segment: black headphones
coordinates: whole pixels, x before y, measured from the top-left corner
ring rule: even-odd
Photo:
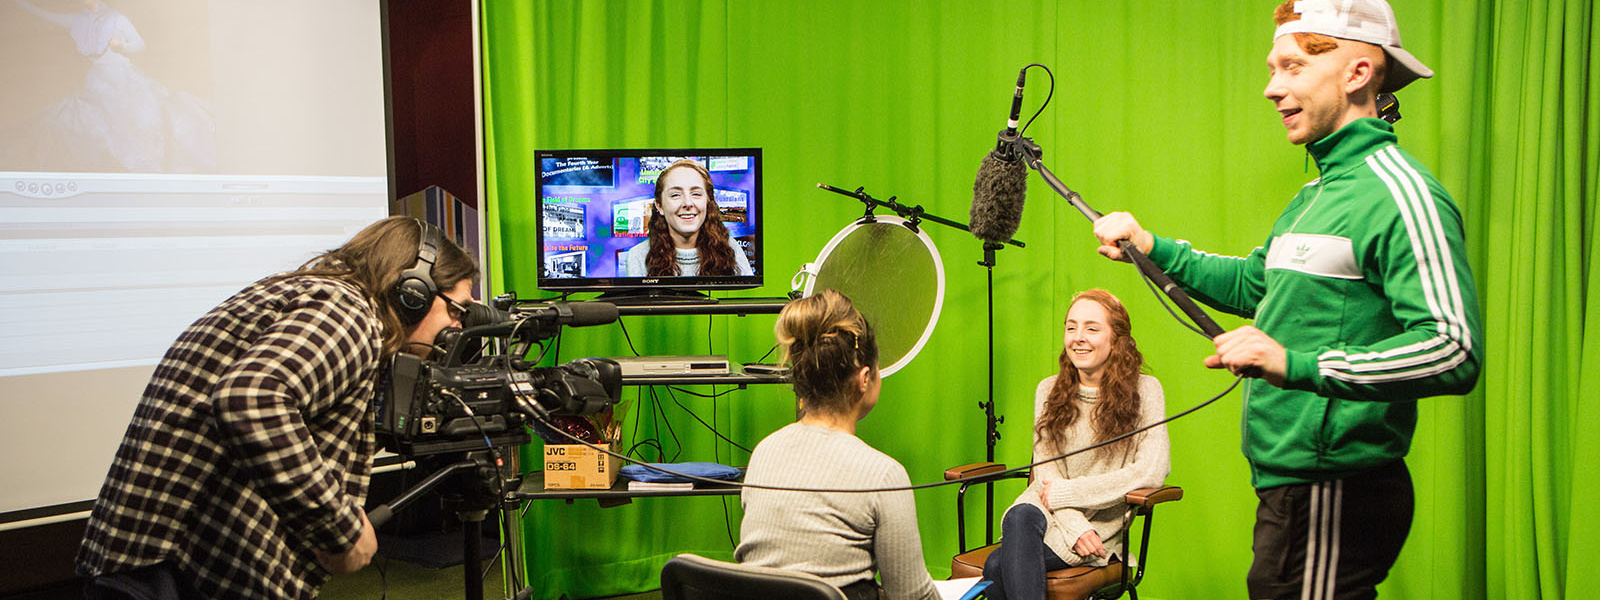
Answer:
[[[434,298],[439,292],[429,273],[437,258],[438,251],[441,244],[442,233],[438,228],[418,219],[420,229],[417,259],[414,265],[401,273],[391,293],[393,307],[405,325],[410,326],[421,322],[431,309]]]
[[[1378,113],[1378,118],[1392,124],[1400,120],[1399,104],[1397,99],[1392,93],[1380,93],[1374,98]]]

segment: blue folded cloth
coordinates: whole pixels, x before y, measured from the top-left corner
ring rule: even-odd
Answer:
[[[635,481],[648,482],[687,482],[692,480],[651,468],[651,465],[690,475],[719,480],[738,480],[740,473],[739,469],[730,466],[709,462],[684,462],[680,463],[661,463],[629,464],[618,469],[621,475]]]

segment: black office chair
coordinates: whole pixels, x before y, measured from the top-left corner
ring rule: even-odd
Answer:
[[[668,560],[661,573],[662,596],[664,600],[847,600],[840,589],[811,574],[780,569],[736,564],[706,558],[691,554],[680,554]]]
[[[1134,600],[1138,598],[1136,586],[1142,581],[1148,557],[1149,536],[1155,505],[1181,499],[1184,491],[1176,486],[1131,490],[1124,497],[1134,517],[1142,517],[1144,521],[1138,547],[1130,547],[1128,536],[1134,522],[1122,531],[1122,545],[1125,552],[1132,552],[1135,560],[1131,566],[1115,561],[1103,567],[1079,566],[1048,572],[1046,576],[1047,600],[1112,600],[1127,594]],[[945,471],[945,480],[962,480],[957,496],[958,530],[958,554],[952,558],[952,578],[982,576],[983,563],[1000,544],[992,544],[969,550],[966,544],[964,498],[967,488],[973,485],[992,483],[996,480],[1027,477],[1025,473],[1006,471],[1004,464],[986,462],[963,465]]]

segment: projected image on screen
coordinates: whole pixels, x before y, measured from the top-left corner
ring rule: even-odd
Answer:
[[[103,0],[37,4],[24,0],[13,0],[19,13],[33,18],[18,18],[19,44],[27,46],[28,54],[45,58],[45,64],[26,77],[9,81],[6,105],[22,109],[5,113],[11,117],[0,136],[0,161],[12,168],[61,171],[215,172],[216,160],[210,82],[203,69],[189,74],[168,67],[167,79],[196,88],[197,92],[171,88],[140,66],[152,46],[160,49],[154,59],[183,51],[202,58],[210,55],[204,39],[183,30],[167,28],[151,32],[160,36],[146,39],[140,26]],[[206,22],[205,4],[173,2],[160,17],[177,22]]]
[[[366,225],[389,214],[381,19],[377,2],[182,0],[0,0],[0,215],[0,322],[8,341],[0,350],[0,449],[0,480],[15,483],[11,494],[0,494],[0,513],[93,499],[154,366],[181,331],[210,308],[258,278],[293,269],[321,250],[337,247]]]
[[[541,260],[540,287],[546,289],[610,289],[658,286],[683,287],[754,287],[760,285],[760,149],[720,149],[716,150],[634,150],[540,151],[537,162]]]

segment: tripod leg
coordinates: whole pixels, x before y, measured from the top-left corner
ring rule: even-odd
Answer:
[[[468,511],[461,514],[463,525],[464,581],[465,597],[469,600],[483,600],[482,539],[482,523],[485,517],[485,511]]]

